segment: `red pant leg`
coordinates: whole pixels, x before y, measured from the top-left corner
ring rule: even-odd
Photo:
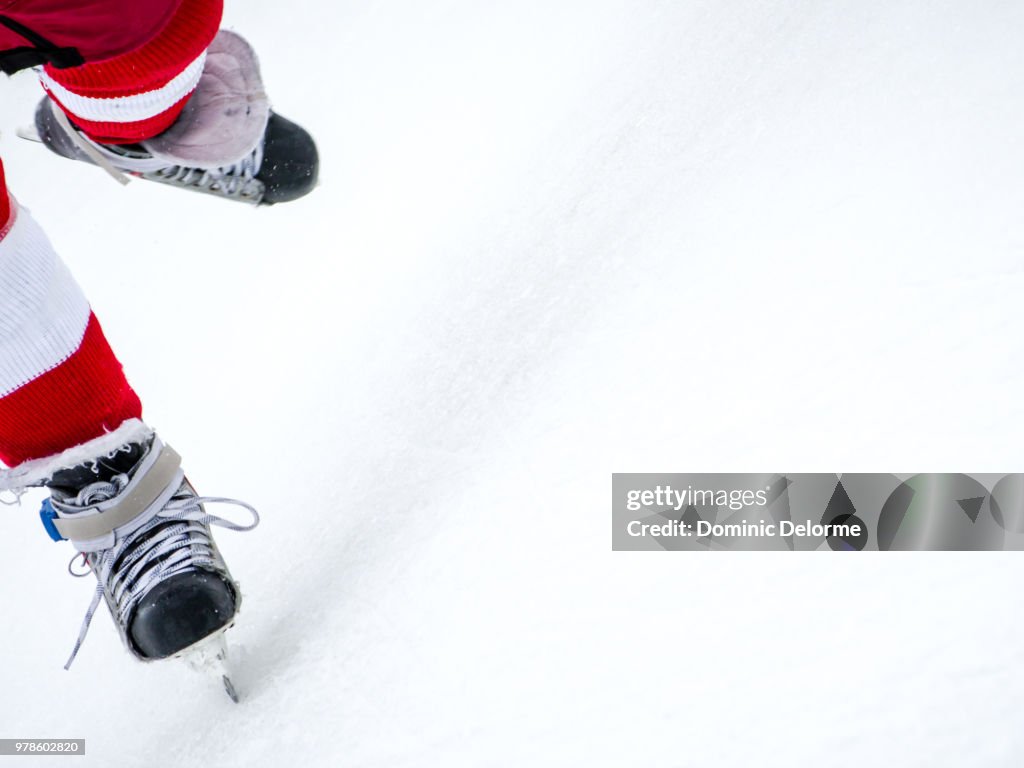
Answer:
[[[121,55],[141,47],[161,30],[177,12],[183,0],[6,0],[0,0],[0,15],[43,38],[57,48],[71,48],[77,50],[84,61],[98,61]],[[32,39],[8,27],[0,27],[0,52],[21,47],[39,47]]]
[[[27,460],[51,456],[115,429],[126,420],[141,417],[141,403],[126,378],[81,290],[27,210],[19,207],[7,193],[0,163],[0,361],[0,461],[13,466]]]
[[[34,50],[44,64],[41,81],[50,96],[87,135],[96,140],[112,143],[131,143],[154,136],[169,127],[180,112],[202,73],[204,52],[219,29],[224,0],[17,0],[0,8],[0,44],[0,61],[13,56],[17,64]],[[68,67],[78,53],[80,63]]]
[[[141,402],[128,383],[84,295],[30,214],[9,197],[0,165],[0,460],[9,465],[56,454],[114,430],[127,420],[141,417]],[[154,135],[172,123],[190,92],[189,78],[198,79],[204,53],[219,27],[223,0],[0,0],[0,65],[6,71],[44,63],[43,84],[75,123],[99,140],[134,141]]]

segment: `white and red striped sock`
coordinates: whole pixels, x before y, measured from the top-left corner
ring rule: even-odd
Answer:
[[[168,128],[175,120],[198,83],[203,70],[206,51],[218,30],[223,10],[223,0],[183,0],[176,12],[156,36],[136,50],[103,61],[89,62],[78,67],[59,69],[47,64],[40,73],[41,83],[48,94],[88,137],[98,142],[116,144],[135,143],[155,136]]]
[[[127,420],[141,417],[141,403],[128,382],[81,290],[52,247],[39,225],[9,196],[0,163],[0,355],[0,460],[11,467],[29,460],[51,456],[110,432]]]

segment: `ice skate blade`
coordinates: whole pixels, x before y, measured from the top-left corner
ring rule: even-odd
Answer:
[[[239,703],[239,697],[231,677],[225,633],[234,624],[229,624],[216,632],[172,657],[184,660],[189,668],[220,683],[228,696],[235,704]]]
[[[226,675],[222,677],[222,682],[225,690],[230,699],[235,703],[239,703],[239,697],[230,678]]]
[[[37,143],[44,143],[35,126],[21,126],[16,129],[16,134],[19,138]]]

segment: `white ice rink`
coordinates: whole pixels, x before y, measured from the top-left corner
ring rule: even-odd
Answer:
[[[104,610],[71,672],[62,671],[95,583],[66,575],[71,548],[48,541],[31,502],[0,511],[0,737],[86,738],[88,754],[68,766],[608,767],[1020,766],[1024,760],[1024,562],[1019,554],[712,554],[610,552],[612,471],[1021,471],[1024,300],[1024,4],[1014,0],[605,0],[229,1],[226,22],[256,45],[274,107],[312,130],[322,150],[321,188],[303,202],[260,211],[137,181],[124,190],[97,169],[63,160],[13,136],[40,94],[31,73],[0,83],[0,150],[14,194],[34,212],[85,288],[154,425],[179,452],[200,492],[248,499],[265,517],[256,533],[217,536],[246,597],[233,640],[241,705],[179,664],[138,665],[125,653]]]

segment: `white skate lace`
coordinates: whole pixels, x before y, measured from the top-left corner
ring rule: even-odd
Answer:
[[[136,156],[116,151],[91,141],[73,126],[62,109],[54,108],[53,113],[58,123],[73,142],[95,164],[103,169],[121,184],[128,184],[129,178],[125,173],[149,177],[155,180],[214,193],[227,197],[251,198],[258,201],[263,189],[262,182],[256,179],[262,165],[264,148],[264,141],[260,141],[250,154],[233,164],[209,169],[167,164],[166,160],[140,153]]]
[[[155,171],[154,175],[164,180],[175,184],[209,190],[230,197],[254,197],[262,191],[262,184],[255,178],[261,168],[263,153],[263,145],[262,140],[251,154],[234,164],[212,170],[182,166],[168,166]]]
[[[225,568],[207,527],[213,525],[236,531],[250,531],[259,524],[259,514],[251,505],[235,499],[196,496],[184,482],[179,490],[152,520],[128,536],[120,537],[113,547],[95,552],[77,554],[68,565],[72,576],[82,577],[94,572],[98,580],[97,588],[83,621],[78,638],[64,668],[69,669],[84,642],[94,615],[105,593],[110,596],[111,607],[117,610],[116,621],[124,628],[136,605],[153,586],[175,575],[201,568],[221,573]],[[128,475],[114,475],[110,482],[96,482],[85,487],[66,505],[83,507],[113,498],[123,491],[130,481]],[[206,512],[202,505],[216,503],[235,505],[248,511],[252,519],[251,523],[243,525]],[[80,557],[86,567],[85,571],[75,571],[74,564]]]

